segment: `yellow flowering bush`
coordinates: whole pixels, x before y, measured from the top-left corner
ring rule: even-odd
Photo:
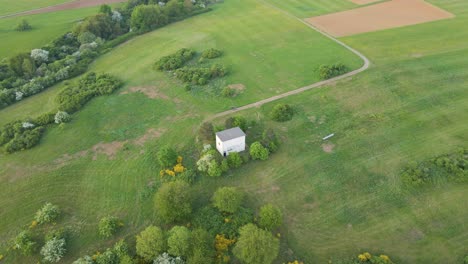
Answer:
[[[217,261],[221,263],[227,263],[230,261],[230,257],[224,254],[228,251],[230,245],[231,246],[236,242],[235,239],[231,239],[227,238],[223,235],[217,234],[215,238],[215,245]]]
[[[31,223],[30,227],[28,228],[32,229],[35,228],[38,224],[39,223],[35,220],[34,219]]]
[[[292,262],[288,262],[288,264],[304,264],[304,262],[296,260]]]

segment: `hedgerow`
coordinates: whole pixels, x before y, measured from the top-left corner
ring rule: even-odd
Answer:
[[[184,67],[176,70],[175,75],[178,79],[184,82],[194,84],[203,85],[207,84],[209,80],[219,77],[225,76],[227,72],[226,68],[222,65],[216,64],[209,67]]]
[[[162,71],[166,71],[173,70],[177,69],[181,67],[187,62],[191,60],[194,56],[195,55],[195,51],[190,49],[184,48],[179,50],[173,54],[166,56],[160,58],[155,64],[156,69]]]

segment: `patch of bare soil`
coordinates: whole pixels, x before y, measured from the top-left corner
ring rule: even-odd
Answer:
[[[228,87],[235,90],[240,93],[241,92],[245,90],[246,88],[244,84],[231,84],[229,85],[228,86]]]
[[[393,28],[429,22],[444,19],[452,18],[455,16],[448,12],[422,0],[394,0],[351,10],[305,19],[310,24],[336,37],[341,37]]]
[[[126,91],[121,92],[121,94],[126,94],[139,92],[144,94],[145,95],[149,98],[154,99],[161,99],[168,100],[169,98],[168,96],[159,91],[157,87],[151,86],[146,86],[144,87],[132,87],[130,88]]]
[[[377,2],[382,0],[349,0],[349,1],[359,5],[364,5]]]
[[[324,152],[328,153],[332,153],[335,146],[336,145],[329,143],[325,143],[327,144],[322,144],[322,148]]]
[[[0,17],[1,18],[16,16],[23,15],[28,15],[44,13],[53,12],[72,9],[77,9],[87,7],[98,6],[103,4],[107,4],[123,2],[127,0],[74,0],[76,1],[72,1],[61,4],[46,7],[27,11],[8,15]]]
[[[152,128],[148,130],[147,131],[144,135],[139,138],[135,139],[132,143],[139,146],[143,146],[147,141],[158,138],[165,132],[165,131],[166,130],[161,128],[157,129]]]
[[[92,147],[91,150],[93,154],[93,160],[97,160],[97,158],[99,154],[103,154],[107,156],[107,158],[111,160],[115,158],[115,156],[117,153],[124,145],[127,141],[112,141],[114,142],[104,143],[100,142]]]

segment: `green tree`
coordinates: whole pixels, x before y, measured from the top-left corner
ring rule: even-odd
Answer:
[[[281,122],[283,122],[291,120],[294,114],[294,111],[290,105],[286,104],[276,104],[271,112],[271,118],[276,121]]]
[[[193,264],[208,264],[213,263],[213,260],[215,253],[213,248],[214,240],[205,229],[194,229],[191,234],[192,244],[192,250],[190,255],[188,258],[188,263]]]
[[[49,223],[55,220],[59,216],[60,212],[59,207],[50,203],[46,203],[41,209],[37,211],[35,217],[35,221],[39,224]]]
[[[241,166],[243,161],[239,153],[235,152],[233,152],[229,154],[227,158],[228,164],[230,168],[237,168]]]
[[[144,230],[140,234],[136,236],[136,251],[139,256],[148,261],[155,259],[155,258],[166,250],[166,244],[165,237],[163,231],[159,227],[153,226],[149,226]]]
[[[33,77],[32,76],[35,71],[34,64],[33,60],[28,53],[20,53],[10,58],[9,63],[9,65],[11,69],[16,75],[21,77],[24,76],[27,78]]]
[[[42,247],[40,252],[46,262],[49,262],[54,263],[58,262],[62,259],[66,252],[66,243],[64,238],[53,238],[50,240],[46,241],[45,245]]]
[[[185,218],[192,213],[192,194],[189,186],[187,183],[180,181],[175,181],[173,182],[164,183],[157,192],[155,196],[155,205],[157,210],[164,221],[168,222],[179,221]]]
[[[114,34],[114,24],[110,16],[101,13],[96,15],[88,17],[83,22],[79,24],[75,27],[74,32],[75,36],[79,36],[85,32],[89,32],[100,38],[105,39],[110,39]]]
[[[171,148],[167,146],[163,147],[157,152],[157,159],[159,163],[162,168],[172,168],[175,163],[176,163],[177,159],[177,154],[174,149]]]
[[[167,2],[163,10],[166,15],[170,18],[176,18],[182,16],[184,11],[183,3],[178,1],[179,0],[171,0]]]
[[[164,25],[168,23],[168,19],[167,15],[162,12],[159,6],[153,5],[141,5],[136,7],[133,11],[131,15],[130,24],[131,22],[131,28],[143,32],[148,31],[160,26]]]
[[[265,230],[261,229],[257,227],[253,224],[248,224],[240,228],[240,235],[238,240],[233,250],[233,253],[238,259],[247,264],[271,264],[275,260],[278,255],[279,247],[279,240],[273,237],[271,233]]]
[[[31,25],[30,25],[26,19],[21,20],[20,22],[17,26],[15,30],[18,31],[27,31],[32,29]]]
[[[278,227],[282,224],[282,220],[283,216],[281,211],[278,207],[274,206],[271,204],[266,204],[260,208],[259,219],[259,225],[264,228],[268,230],[271,230]]]
[[[100,220],[98,228],[99,228],[99,233],[102,237],[107,238],[112,237],[110,236],[114,235],[117,230],[119,225],[117,217],[107,216],[105,217],[104,217]]]
[[[101,5],[99,9],[99,13],[102,13],[107,15],[111,15],[112,13],[112,9],[109,5],[105,4],[104,4],[102,5]]]
[[[178,256],[185,257],[189,256],[191,248],[191,233],[189,229],[183,226],[175,226],[169,231],[169,235],[167,243],[168,243],[168,253],[174,256]]]
[[[224,187],[217,189],[212,198],[213,205],[221,211],[229,213],[235,213],[239,208],[242,204],[244,198],[244,194],[235,187]]]
[[[37,243],[33,241],[32,237],[29,231],[21,231],[15,238],[13,242],[13,249],[18,251],[22,253],[21,254],[25,255],[29,255],[33,253],[36,247]]]
[[[252,143],[250,147],[250,154],[252,158],[252,159],[257,160],[255,159],[263,160],[267,160],[269,156],[269,150],[262,145],[259,141]]]
[[[235,127],[239,127],[244,131],[246,131],[247,127],[247,120],[242,116],[236,116],[234,117],[230,117],[225,120],[225,125],[226,129],[232,128]]]

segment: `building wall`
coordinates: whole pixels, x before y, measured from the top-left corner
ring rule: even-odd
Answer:
[[[220,153],[223,156],[226,151],[226,156],[230,154],[228,153],[235,152],[240,152],[245,150],[245,136],[237,138],[228,141],[222,142],[217,136],[216,139],[216,147],[217,149]]]

